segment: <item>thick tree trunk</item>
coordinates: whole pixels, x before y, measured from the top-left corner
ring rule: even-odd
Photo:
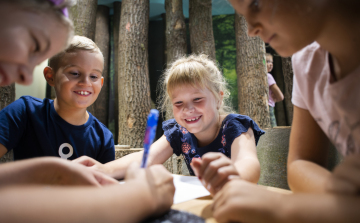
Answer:
[[[212,0],[190,0],[189,3],[189,21],[190,39],[190,43],[192,52],[197,54],[202,53],[208,54],[211,59],[216,60],[215,49],[215,44],[213,32],[212,17]]]
[[[268,104],[268,85],[266,73],[265,56],[265,46],[263,41],[258,37],[252,38],[247,35],[247,24],[244,17],[238,14],[235,14],[235,27],[236,39],[237,59],[236,65],[238,88],[239,113],[250,116],[261,128],[266,128],[271,127],[270,122]]]
[[[109,31],[109,7],[101,5],[99,5],[97,9],[96,20],[96,29],[95,42],[102,52],[104,59],[104,68],[103,73],[104,83],[101,91],[97,99],[91,107],[93,107],[93,115],[102,123],[108,127],[108,117],[109,109],[108,111],[109,103],[109,83],[110,85],[109,76]]]
[[[114,98],[115,104],[114,102],[115,126],[115,133],[114,138],[115,144],[118,144],[119,134],[118,136],[119,130],[119,104],[121,99],[119,96],[119,92],[118,88],[119,84],[119,72],[118,65],[120,56],[119,53],[119,40],[120,30],[121,8],[121,2],[118,2],[118,1],[113,3],[114,8],[113,23],[113,27],[114,49],[114,73],[113,80],[114,94]]]
[[[292,124],[293,114],[293,105],[291,101],[292,96],[293,80],[293,71],[292,66],[291,57],[286,57],[288,58],[282,58],[282,63],[285,86],[284,95],[285,108],[286,112],[288,126]]]
[[[12,85],[1,87],[0,88],[0,111],[8,105],[15,101],[15,84],[10,84]],[[0,159],[0,163],[4,163],[6,162],[13,161],[13,150],[12,150],[6,154],[1,158]]]
[[[185,21],[183,13],[182,0],[165,0],[166,18],[166,41],[167,63],[168,66],[174,61],[180,57],[186,55],[187,51],[186,32],[186,28]]]
[[[118,66],[119,74],[119,104],[119,144],[128,145],[133,148],[143,147],[144,132],[146,127],[147,116],[151,107],[149,80],[148,65],[148,36],[149,14],[149,0],[123,0],[122,4],[120,25],[119,48],[119,62]]]
[[[70,10],[70,17],[74,23],[75,33],[77,35],[85,36],[93,40],[95,39],[96,16],[97,6],[97,0],[77,0],[77,4],[71,7]]]

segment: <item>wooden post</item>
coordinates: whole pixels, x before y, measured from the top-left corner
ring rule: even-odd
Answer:
[[[287,121],[288,125],[291,125],[292,124],[293,114],[293,105],[291,101],[292,96],[293,80],[293,71],[292,66],[291,57],[286,57],[288,58],[282,58],[282,63],[285,86],[284,95],[285,108],[286,112]]]
[[[239,113],[250,117],[262,128],[266,128],[271,127],[270,122],[268,103],[268,85],[266,72],[265,55],[265,43],[258,37],[249,37],[247,34],[247,24],[244,17],[238,14],[235,14],[235,22],[236,44],[237,53],[236,66],[238,89]]]
[[[93,40],[95,39],[96,16],[97,4],[97,0],[77,0],[77,4],[71,7],[70,10],[70,17],[74,23],[75,33],[77,35],[85,36]]]
[[[8,105],[15,101],[15,83],[12,84],[8,86],[0,87],[0,111]],[[13,150],[12,150],[6,154],[1,158],[0,159],[0,163],[4,163],[6,162],[13,161],[14,159],[13,154]]]
[[[144,133],[146,126],[146,119],[151,107],[149,80],[148,61],[148,36],[149,14],[149,0],[123,0],[122,4],[120,24],[119,49],[119,61],[118,65],[119,77],[118,85],[119,89],[119,144],[125,145],[129,145],[133,148],[143,147]]]
[[[99,5],[97,9],[96,20],[96,29],[95,42],[101,50],[104,57],[104,69],[103,71],[104,83],[101,91],[93,105],[95,113],[93,115],[102,123],[107,126],[108,126],[109,101],[109,86],[110,82],[109,77],[109,34],[110,30],[109,29],[109,7],[103,5]]]
[[[190,42],[192,52],[197,54],[202,53],[209,55],[209,57],[215,61],[216,60],[215,49],[215,44],[213,32],[212,17],[212,0],[190,0],[189,3],[189,20]]]

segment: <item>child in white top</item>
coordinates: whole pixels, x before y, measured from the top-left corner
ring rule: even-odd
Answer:
[[[282,56],[286,57],[296,53],[293,57],[294,77],[293,99],[294,107],[294,114],[290,139],[290,148],[288,160],[288,181],[291,189],[295,192],[312,192],[289,195],[282,195],[267,191],[239,180],[230,181],[214,198],[214,215],[221,222],[233,221],[262,222],[359,222],[360,192],[360,157],[359,153],[360,137],[360,99],[359,95],[360,75],[360,17],[358,13],[360,6],[359,0],[324,0],[320,1],[306,0],[301,1],[291,0],[229,0],[237,12],[244,15],[248,23],[248,35],[253,36],[258,35]],[[345,157],[342,163],[337,166],[334,171],[330,172],[324,168],[328,146],[329,138]]]

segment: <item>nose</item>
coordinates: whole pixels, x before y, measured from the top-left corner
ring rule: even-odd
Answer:
[[[16,83],[23,85],[30,85],[32,83],[33,79],[33,74],[35,66],[29,66],[31,67],[24,66],[20,66],[19,69],[19,74],[16,80],[15,79]]]
[[[91,81],[90,83],[90,76],[88,75],[81,75],[81,77],[78,83],[78,84],[83,85],[90,85]]]
[[[192,104],[187,104],[185,107],[184,105],[183,112],[193,113],[195,108],[194,107]]]
[[[262,26],[259,24],[251,25],[253,24],[248,24],[248,36],[253,37],[258,36],[262,30]]]

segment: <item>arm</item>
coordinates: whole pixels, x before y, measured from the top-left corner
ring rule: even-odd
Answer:
[[[269,191],[262,187],[240,180],[233,180],[226,184],[220,192],[215,195],[213,204],[214,216],[219,222],[278,222],[276,223],[287,222],[297,223],[304,222],[314,223],[351,222],[358,222],[360,218],[360,214],[359,210],[360,204],[360,198],[358,195],[348,196],[336,194],[297,194],[287,195]]]
[[[97,170],[110,176],[117,179],[121,179],[124,178],[126,170],[131,163],[135,161],[136,162],[141,163],[142,158],[144,153],[142,152],[133,153],[125,156],[119,159],[109,162],[105,164],[102,164],[93,159],[89,157],[83,156],[73,161],[79,163],[80,163],[86,166],[90,166]],[[164,135],[151,145],[150,151],[148,159],[148,165],[161,164],[165,162],[173,153],[173,151],[169,143]]]
[[[294,107],[294,115],[290,139],[290,145],[287,168],[288,182],[291,189],[295,192],[325,192],[325,186],[327,178],[330,174],[330,172],[324,168],[327,158],[327,150],[329,146],[329,142],[326,136],[308,111],[295,106]]]
[[[284,95],[283,94],[279,88],[276,84],[274,84],[270,86],[271,92],[272,90],[272,95],[271,95],[274,101],[275,102],[279,102],[283,100],[284,99]]]
[[[257,157],[255,141],[253,130],[250,127],[248,131],[243,133],[234,140],[231,146],[231,160],[223,154],[211,152],[204,154],[201,160],[194,160],[191,164],[196,174],[202,181],[205,187],[209,190],[211,194],[214,194],[222,188],[224,184],[230,180],[234,176],[238,176],[243,179],[255,183],[258,181],[260,174],[260,165]]]
[[[0,222],[90,222],[139,222],[150,216],[162,214],[172,206],[174,192],[175,190],[171,174],[167,172],[165,168],[159,165],[144,169],[137,167],[129,168],[126,179],[126,183],[121,185],[118,184],[104,188],[84,187],[41,187],[37,186],[29,187],[9,187],[0,189]]]
[[[7,148],[3,145],[0,143],[0,158],[4,156],[7,152]]]
[[[37,158],[20,161],[11,162],[0,165],[0,188],[11,185],[27,185],[31,184],[59,185],[94,185],[100,187],[101,185],[112,184],[117,184],[117,181],[105,175],[94,170],[88,169],[81,165],[65,160],[59,158],[45,157],[43,158]]]

